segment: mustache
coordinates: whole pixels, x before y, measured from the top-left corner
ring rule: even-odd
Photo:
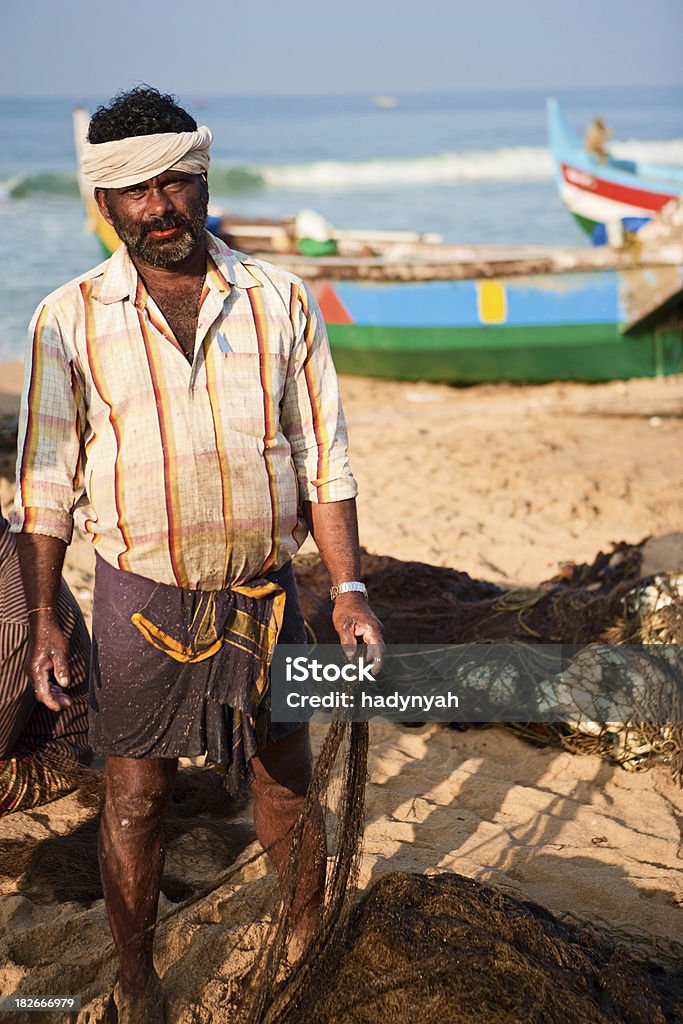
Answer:
[[[152,217],[142,223],[139,233],[139,237],[143,238],[153,231],[159,231],[179,227],[184,227],[188,229],[192,226],[186,218],[177,212],[171,213],[164,217]]]

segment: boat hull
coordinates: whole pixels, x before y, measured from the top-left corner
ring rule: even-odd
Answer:
[[[473,383],[500,380],[538,382],[554,380],[600,381],[670,374],[683,370],[683,333],[680,322],[670,319],[670,309],[654,322],[632,330],[630,324],[661,305],[662,296],[673,296],[673,309],[683,286],[683,271],[677,267],[638,270],[543,274],[496,279],[386,284],[370,282],[329,281],[313,283],[327,325],[334,359],[339,372],[398,379]],[[643,307],[644,289],[651,289],[651,302]]]
[[[438,328],[364,327],[356,325],[330,324],[328,328],[334,361],[339,373],[392,379],[470,384],[495,381],[540,382],[567,380],[594,382],[671,374],[683,370],[683,335],[679,329],[662,327],[637,337],[624,336],[615,325],[595,324],[483,328]]]
[[[610,225],[620,226],[627,231],[634,232],[656,215],[673,199],[683,191],[683,169],[672,166],[648,165],[610,157],[602,162],[583,148],[582,141],[567,122],[556,100],[550,97],[547,102],[547,117],[549,144],[554,159],[557,187],[562,201],[579,225],[597,245],[607,241],[607,232]]]

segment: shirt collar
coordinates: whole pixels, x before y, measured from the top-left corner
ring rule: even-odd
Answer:
[[[232,250],[221,240],[206,231],[207,251],[209,257],[207,269],[207,284],[210,290],[228,293],[231,287],[248,288],[259,286],[262,282],[247,268],[248,257]],[[130,258],[126,245],[122,244],[110,257],[98,287],[94,290],[93,297],[103,304],[109,304],[129,298],[134,305],[144,306],[146,299],[146,291],[135,266]]]
[[[207,232],[207,250],[214,264],[217,279],[216,284],[228,289],[230,284],[243,288],[249,288],[261,285],[261,281],[248,268],[249,258],[233,250],[224,242],[220,239]],[[213,269],[209,263],[207,281],[211,278]]]

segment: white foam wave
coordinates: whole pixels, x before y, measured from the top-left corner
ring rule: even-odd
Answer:
[[[359,162],[321,161],[303,164],[269,165],[258,168],[259,175],[270,186],[288,189],[348,190],[386,187],[394,185],[406,186],[477,181],[537,181],[553,177],[553,162],[548,148],[526,146],[473,151],[451,152],[411,159],[375,160]],[[683,139],[647,142],[629,141],[614,144],[612,151],[621,158],[683,166]]]
[[[672,165],[680,169],[683,165],[683,139],[674,139],[672,140],[658,140],[648,141],[630,140],[622,142],[615,142],[610,148],[613,155],[623,159],[652,163],[658,163]]]
[[[412,185],[490,180],[539,180],[552,176],[552,160],[546,147],[515,147],[495,150],[446,153],[411,159],[373,160],[362,162],[319,161],[314,163],[268,166],[258,169],[268,185],[283,188],[334,189],[380,188],[389,185]]]

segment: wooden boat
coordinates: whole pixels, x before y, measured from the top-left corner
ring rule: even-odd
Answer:
[[[683,369],[683,246],[665,233],[649,249],[647,243],[618,252],[607,248],[505,247],[454,246],[411,232],[335,231],[336,255],[311,258],[298,252],[294,217],[275,222],[244,221],[227,216],[214,218],[209,227],[235,247],[286,267],[310,283],[326,321],[335,362],[339,372],[397,379],[453,382],[582,380],[594,381],[674,373]],[[100,216],[93,198],[83,191],[91,226],[107,255],[118,245],[118,237]]]
[[[683,301],[683,255],[680,245],[659,246],[653,256],[599,249],[457,247],[417,245],[412,255],[372,257],[304,259],[273,255],[307,280],[315,292],[328,327],[335,362],[340,372],[398,379],[459,382],[579,380],[594,381],[674,373],[683,370],[683,332],[680,315]]]
[[[566,120],[556,99],[551,97],[547,101],[547,124],[549,143],[555,165],[557,186],[562,200],[579,225],[597,245],[608,241],[608,231],[636,231],[664,208],[668,202],[683,193],[683,168],[618,159],[608,156],[602,163],[599,157],[586,151],[583,142]]]

